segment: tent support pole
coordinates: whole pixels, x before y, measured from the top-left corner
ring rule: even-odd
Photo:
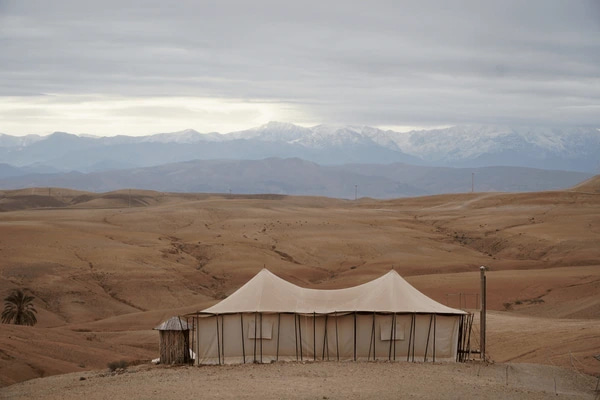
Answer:
[[[263,336],[262,319],[263,315],[261,311],[259,321],[260,319],[260,362],[263,363]]]
[[[436,332],[437,318],[437,314],[434,313],[434,326],[433,345],[433,363],[435,363],[436,349]]]
[[[277,342],[276,357],[276,361],[278,361],[279,352],[280,336],[280,327],[281,313],[278,313],[278,321],[277,338]]]
[[[410,361],[411,347],[412,341],[413,323],[413,317],[411,314],[411,323],[409,333],[409,339],[407,353],[407,357],[406,361],[408,362]]]
[[[225,360],[224,341],[224,315],[221,315],[221,342],[222,356],[223,364],[225,364]]]
[[[219,326],[218,313],[215,317],[217,329],[217,342],[218,348],[217,346],[218,359],[219,365],[221,364],[221,360],[220,341]]]
[[[300,315],[298,315],[298,326],[299,330],[300,350],[300,361],[303,361],[303,351],[302,347],[303,347],[302,339],[301,322]]]
[[[373,345],[373,350],[374,362],[375,360],[375,352],[374,345],[375,325],[375,312],[373,312],[372,332],[371,331],[370,345],[368,355],[368,361],[370,361],[371,349]]]
[[[257,336],[257,312],[254,312],[254,337],[253,356],[253,363],[256,363],[257,359],[256,358],[256,350],[257,342],[256,344]]]
[[[396,361],[396,349],[397,329],[397,317],[395,311],[393,317],[394,322],[393,327],[393,361]]]
[[[428,332],[426,344],[424,359],[424,363],[425,362],[427,361],[427,357],[428,349],[430,338],[431,329],[433,317],[433,315],[430,315],[430,318]]]
[[[191,349],[193,349],[194,335],[192,331],[191,336],[191,344],[189,336],[191,334],[188,332],[188,335],[186,338],[187,346],[186,359],[186,363],[190,363],[191,358],[190,351],[190,343],[191,345]],[[189,323],[189,317],[186,317],[186,326],[188,327],[188,331],[189,331],[190,324]]]
[[[337,361],[339,361],[339,346],[338,327],[338,319],[337,310],[335,313],[335,318],[336,336],[336,349]]]
[[[298,338],[297,319],[297,315],[295,314],[293,314],[294,318],[294,330],[295,334],[296,356],[296,361],[298,361]]]
[[[241,334],[241,338],[243,357],[243,362],[245,365],[246,361],[245,349],[244,336],[244,332],[243,317],[243,313],[240,313],[240,318]]]
[[[354,361],[357,361],[357,340],[356,336],[357,330],[357,324],[356,326],[357,320],[357,314],[355,310],[354,315]]]
[[[200,343],[199,320],[199,315],[197,315],[196,318],[196,342],[197,346],[196,351],[196,365],[199,365],[199,359],[200,347]]]
[[[327,345],[327,361],[329,361],[329,356],[328,337],[328,330],[327,328],[328,316],[326,313],[325,315],[324,330],[323,349],[322,360],[325,360],[325,349]]]
[[[390,339],[388,355],[388,361],[391,361],[392,359],[392,345],[394,342],[394,336],[395,318],[395,314],[396,313],[392,314],[392,319],[390,329]]]
[[[415,344],[417,341],[417,314],[413,314],[413,319],[415,322],[413,325],[413,352],[412,361],[415,362]]]
[[[316,312],[313,312],[313,361],[316,361]]]

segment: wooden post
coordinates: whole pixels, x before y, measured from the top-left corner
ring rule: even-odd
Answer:
[[[480,322],[480,355],[481,359],[485,361],[486,329],[486,275],[485,273],[486,269],[485,265],[480,267],[481,291],[481,299]]]

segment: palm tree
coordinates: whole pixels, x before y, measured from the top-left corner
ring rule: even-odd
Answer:
[[[19,325],[28,325],[32,326],[36,324],[37,320],[35,314],[37,312],[32,303],[34,297],[29,295],[25,295],[22,290],[17,289],[4,299],[4,309],[1,315],[2,323],[13,323]]]

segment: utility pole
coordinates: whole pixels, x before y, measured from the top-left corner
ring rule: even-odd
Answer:
[[[357,199],[357,189],[358,185],[355,184],[355,202]]]
[[[486,272],[485,274],[486,268],[485,266],[480,266],[481,292],[481,298],[480,321],[480,356],[483,361],[487,360],[485,359],[486,336]]]

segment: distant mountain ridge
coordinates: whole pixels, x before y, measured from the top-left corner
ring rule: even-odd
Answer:
[[[80,136],[59,132],[46,136],[31,135],[18,137],[0,134],[0,162],[17,167],[32,166],[39,169],[45,167],[52,170],[90,172],[114,169],[155,166],[164,164],[195,160],[230,159],[259,160],[272,157],[299,158],[325,165],[339,165],[353,163],[403,163],[427,166],[466,167],[511,166],[596,173],[600,172],[600,131],[595,128],[576,127],[570,128],[514,127],[490,125],[467,125],[441,129],[414,131],[404,133],[364,126],[342,126],[320,125],[308,128],[288,123],[271,122],[252,129],[224,134],[214,132],[200,133],[191,129],[175,132],[136,137],[132,136],[95,137],[87,135]]]
[[[254,194],[311,195],[353,199],[356,192],[359,197],[390,198],[448,193],[462,193],[471,191],[473,173],[475,191],[505,191],[518,192],[567,189],[589,178],[591,174],[563,171],[552,171],[519,167],[456,168],[415,166],[401,163],[385,164],[354,164],[325,166],[296,158],[270,158],[262,160],[199,160],[160,165],[151,167],[84,173],[76,172],[45,174],[13,175],[0,180],[0,189],[15,189],[31,187],[59,187],[97,192],[104,192],[126,188],[145,189],[168,192],[188,192]]]

